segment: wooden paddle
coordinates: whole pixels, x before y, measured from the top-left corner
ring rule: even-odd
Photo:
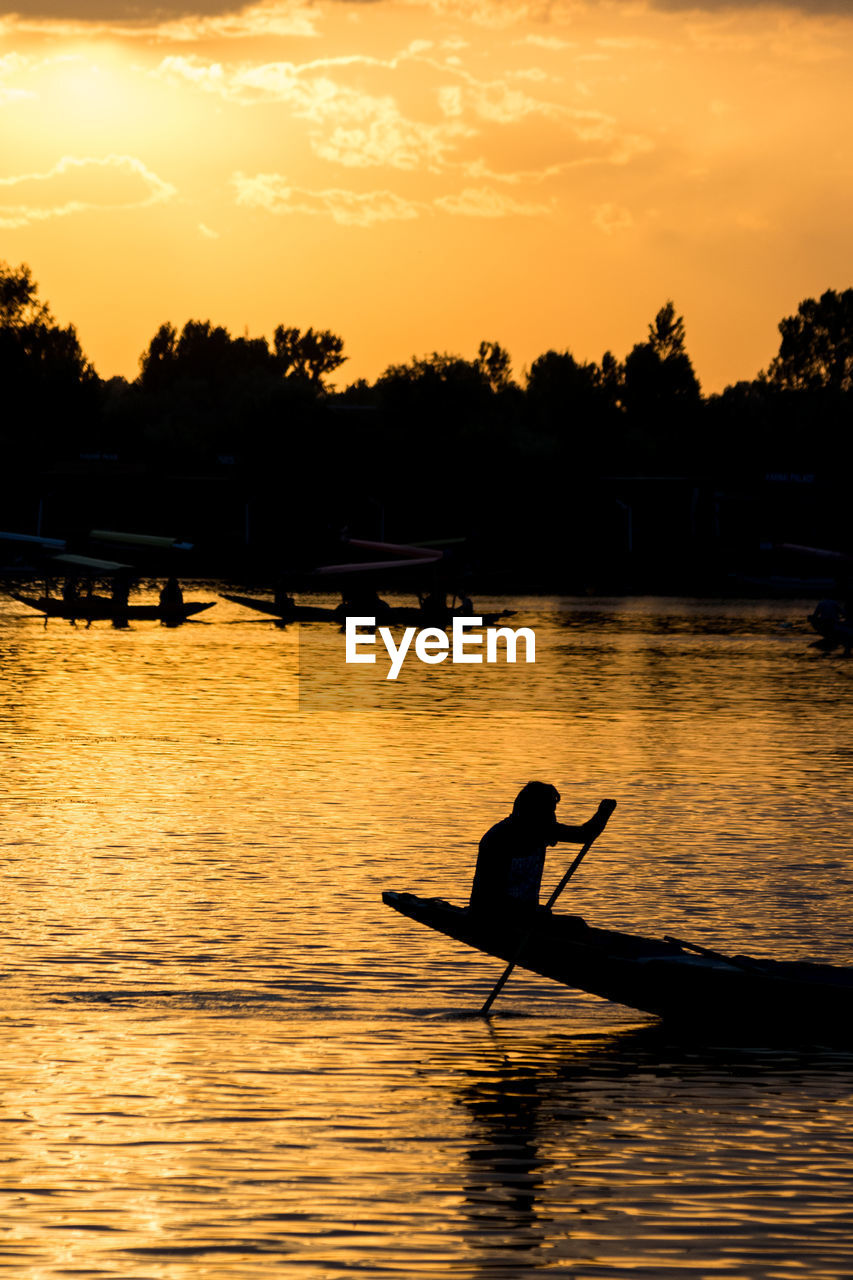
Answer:
[[[608,799],[602,801],[599,807],[597,816],[602,820],[601,828],[582,848],[547,901],[546,910],[552,907],[598,836],[604,828],[616,806],[616,800]],[[487,1016],[491,1006],[518,963],[535,929],[536,925],[526,934],[519,946],[514,957],[509,963],[480,1010],[481,1016]]]

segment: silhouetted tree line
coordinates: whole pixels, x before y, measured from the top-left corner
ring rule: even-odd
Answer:
[[[91,470],[97,461],[124,467],[125,485],[158,523],[166,490],[176,493],[175,477],[207,477],[225,493],[254,505],[254,536],[291,541],[301,531],[341,527],[399,538],[477,532],[500,556],[540,546],[547,558],[570,537],[596,537],[595,503],[614,478],[681,477],[698,486],[748,489],[769,472],[815,473],[833,502],[847,506],[853,390],[853,289],[806,300],[780,323],[779,354],[757,377],[705,398],[687,351],[684,320],[668,300],[623,361],[606,351],[599,362],[579,361],[568,349],[547,351],[534,360],[520,383],[513,378],[509,353],[495,341],[483,341],[473,360],[440,352],[387,368],[372,384],[362,379],[336,392],[329,382],[345,362],[343,339],[328,331],[278,326],[271,339],[236,336],[206,320],[160,327],[141,356],[137,380],[99,379],[81,348],[74,326],[60,327],[38,295],[29,267],[0,264],[0,375],[4,391],[0,441],[6,468],[27,484],[33,475],[89,473],[80,491],[97,493]]]

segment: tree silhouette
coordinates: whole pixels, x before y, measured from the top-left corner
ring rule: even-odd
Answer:
[[[304,379],[317,388],[325,388],[325,379],[344,363],[348,357],[343,355],[343,339],[328,330],[315,330],[310,328],[302,334],[297,328],[278,326],[275,331],[273,341],[275,357],[282,376]]]
[[[27,264],[13,269],[8,263],[0,262],[0,367],[8,392],[10,381],[36,378],[70,385],[94,380],[96,375],[81,349],[74,325],[63,327],[57,324],[47,305],[38,299],[37,287]]]
[[[828,289],[818,300],[809,298],[801,302],[795,315],[784,318],[779,325],[781,340],[779,352],[771,364],[766,375],[771,384],[783,390],[847,392],[853,388],[853,288],[840,293]]]
[[[72,453],[80,446],[80,437],[96,413],[98,377],[83,352],[73,325],[59,326],[46,304],[38,299],[37,287],[27,264],[14,268],[0,261],[0,382],[3,388],[4,410],[0,441],[5,461],[30,466],[36,459],[49,466],[55,456]]]
[[[685,356],[685,328],[683,318],[675,314],[674,304],[670,299],[658,312],[652,324],[649,325],[649,345],[662,361]]]
[[[455,354],[434,352],[429,356],[415,357],[407,364],[389,366],[377,380],[376,386],[384,403],[398,405],[420,405],[424,413],[430,414],[440,407],[446,411],[452,408],[462,409],[474,403],[485,403],[491,390],[486,370],[476,361],[468,361]]]
[[[685,331],[683,319],[675,314],[674,304],[669,300],[658,312],[648,331],[648,341],[635,346],[625,359],[620,397],[627,416],[637,464],[669,472],[694,465],[698,446],[694,430],[701,404],[701,389],[685,347]]]
[[[512,385],[511,370],[511,358],[508,352],[496,342],[481,341],[476,363],[492,390],[497,393],[505,390]]]
[[[579,363],[569,350],[559,351],[550,350],[533,361],[527,379],[527,398],[546,429],[553,430],[562,424],[567,417],[585,417],[599,404],[602,384],[601,370],[593,363]]]
[[[37,287],[32,277],[31,270],[25,263],[13,269],[8,263],[0,262],[0,326],[4,331],[13,330],[20,330],[28,326],[50,323],[52,319],[47,305],[39,301],[36,295]]]
[[[669,301],[657,314],[654,321],[649,327],[649,337],[646,343],[636,345],[626,359],[624,369],[623,400],[629,412],[665,412],[680,407],[692,407],[699,404],[701,396],[700,386],[685,348],[685,332],[683,319],[675,315],[673,302]]]
[[[140,359],[140,383],[145,390],[160,389],[181,381],[191,381],[210,386],[217,386],[240,378],[275,375],[275,364],[265,339],[233,338],[225,327],[214,326],[208,321],[189,320],[179,335],[172,324],[161,325]]]

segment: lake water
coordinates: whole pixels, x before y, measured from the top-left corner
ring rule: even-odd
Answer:
[[[585,820],[605,795],[620,805],[560,902],[594,924],[683,937],[721,949],[853,964],[853,887],[850,852],[853,663],[811,650],[803,603],[524,599],[505,602],[538,638],[535,667],[406,667],[397,682],[342,668],[343,637],[321,624],[286,629],[225,601],[185,626],[46,623],[24,606],[0,597],[3,1087],[0,1114],[0,1272],[15,1277],[120,1277],[124,1280],[255,1280],[259,1277],[524,1277],[546,1272],[579,1280],[709,1277],[823,1280],[853,1275],[853,1054],[827,1048],[676,1044],[642,1016],[516,971],[487,1022],[473,1017],[503,966],[398,916],[380,903],[385,887],[466,900],[479,838],[531,777],[559,786],[563,820]],[[556,883],[574,850],[550,851],[546,887]],[[186,595],[215,599],[209,583]]]

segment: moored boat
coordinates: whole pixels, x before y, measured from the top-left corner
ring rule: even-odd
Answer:
[[[282,607],[273,599],[227,593],[222,592],[221,597],[231,602],[276,618],[283,622],[312,621],[327,621],[342,625],[347,616],[362,616],[362,610],[354,605],[347,608],[292,604]],[[385,610],[366,616],[375,616],[377,625],[451,626],[454,612],[448,609],[443,619],[439,622],[427,615],[417,606],[388,606]],[[474,616],[482,618],[482,626],[491,626],[500,619],[512,616],[511,610],[481,614],[475,611]]]
[[[574,988],[692,1030],[847,1041],[853,1038],[853,969],[809,962],[777,961],[740,955],[727,956],[671,938],[657,939],[588,926],[580,917],[536,913],[535,919],[503,916],[500,920],[482,919],[465,908],[395,890],[382,894],[384,903],[403,915],[479,951]]]
[[[305,621],[321,621],[340,622],[339,616],[334,608],[292,604],[282,607],[275,599],[222,592],[221,597],[228,601],[286,622]]]
[[[84,595],[74,602],[58,597],[45,596],[37,597],[12,592],[12,598],[48,616],[71,620],[93,621],[102,619],[157,620],[174,623],[182,621],[212,607],[215,601],[174,604],[144,603],[124,604],[106,596]]]

